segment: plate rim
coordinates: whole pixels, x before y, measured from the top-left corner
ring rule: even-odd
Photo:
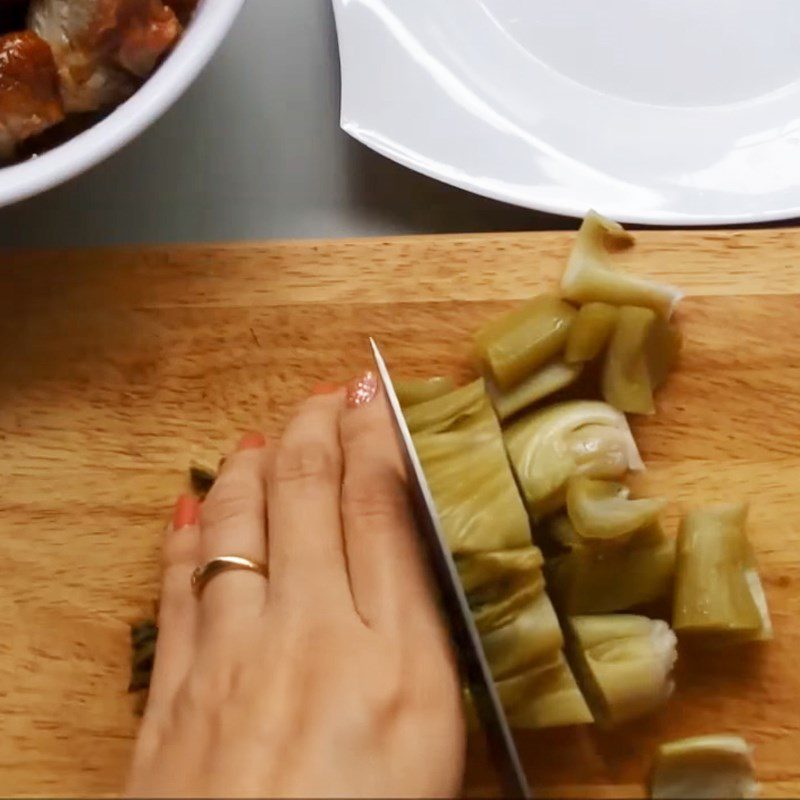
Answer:
[[[339,121],[340,129],[352,138],[377,153],[413,171],[440,182],[471,193],[520,208],[578,219],[581,219],[593,205],[589,203],[582,205],[575,202],[551,202],[534,198],[528,200],[491,189],[469,178],[458,178],[428,166],[431,161],[418,151],[404,146],[409,155],[398,152],[372,136],[351,116],[347,107],[346,71],[342,52],[353,44],[345,41],[345,19],[348,13],[345,7],[350,0],[332,0],[339,55],[340,90],[340,108]],[[800,197],[797,204],[749,213],[715,213],[695,214],[667,210],[632,212],[614,209],[612,216],[622,223],[662,227],[724,227],[789,221],[800,217]],[[602,204],[596,204],[602,213]]]

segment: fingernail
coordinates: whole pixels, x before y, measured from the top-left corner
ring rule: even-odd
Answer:
[[[266,441],[264,436],[260,433],[256,432],[251,432],[244,435],[240,440],[237,446],[237,451],[252,449],[259,449],[265,446]]]
[[[193,525],[197,522],[199,513],[199,501],[194,497],[190,495],[181,495],[178,500],[174,508],[172,528],[177,531],[188,526]]]
[[[329,382],[320,382],[313,387],[311,391],[312,395],[322,395],[334,393],[340,388],[340,384]]]
[[[361,376],[350,383],[347,388],[347,405],[351,408],[357,408],[361,406],[366,405],[374,399],[378,391],[378,379],[374,372],[368,371]]]

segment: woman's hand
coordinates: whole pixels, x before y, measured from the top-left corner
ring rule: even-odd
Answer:
[[[430,592],[409,509],[402,464],[386,404],[374,375],[369,373],[348,388],[319,393],[301,407],[277,446],[268,445],[260,435],[246,436],[224,466],[201,510],[187,497],[178,502],[173,525],[166,534],[157,655],[148,704],[138,740],[127,790],[130,795],[255,796],[447,796],[459,791],[465,748],[460,686],[447,638]],[[269,579],[247,571],[230,571],[212,578],[198,600],[192,594],[189,581],[196,566],[220,555],[237,555],[268,564]]]

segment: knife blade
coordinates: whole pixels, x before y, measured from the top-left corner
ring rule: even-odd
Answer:
[[[463,676],[470,690],[479,720],[486,738],[489,755],[503,785],[505,797],[531,798],[529,786],[510,727],[495,687],[490,668],[451,553],[446,541],[432,496],[383,356],[374,338],[369,337],[373,356],[386,396],[405,463],[414,518],[440,594],[442,605],[456,648]]]

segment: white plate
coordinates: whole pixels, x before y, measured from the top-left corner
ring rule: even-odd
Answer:
[[[373,149],[424,174],[489,197],[545,211],[580,216],[591,207],[624,222],[696,225],[776,220],[800,215],[800,2],[794,0],[448,0],[333,0],[339,37],[342,75],[342,129]]]

